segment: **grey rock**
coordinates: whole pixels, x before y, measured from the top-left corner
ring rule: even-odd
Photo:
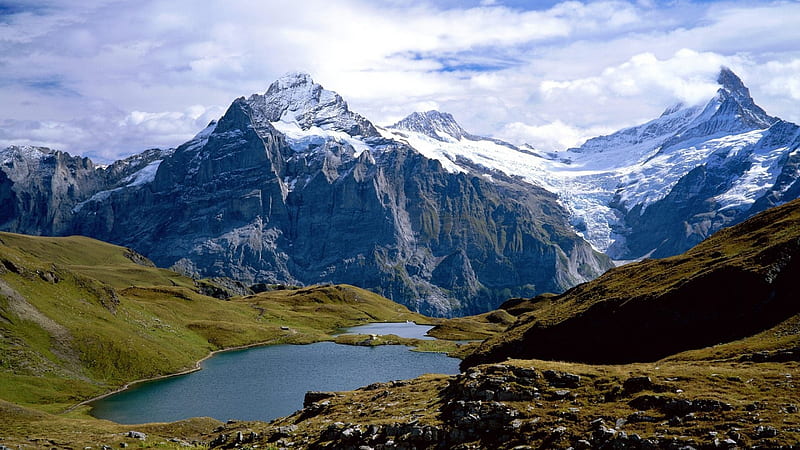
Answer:
[[[638,423],[643,422],[654,423],[659,422],[659,418],[649,415],[642,411],[637,411],[627,416],[627,421],[633,423]]]
[[[605,423],[603,419],[601,417],[590,422],[590,425],[593,430],[599,430],[604,428],[605,427]]]
[[[602,443],[613,439],[617,436],[617,432],[615,429],[607,427],[601,424],[599,427],[597,427],[592,436],[594,442]]]
[[[127,431],[126,436],[130,438],[142,440],[146,440],[148,436],[144,433],[137,431]]]
[[[754,432],[754,436],[756,439],[771,438],[776,437],[778,433],[777,429],[771,426],[760,425],[755,428]]]
[[[315,403],[335,397],[335,394],[331,392],[309,391],[304,395],[303,407],[308,407]]]
[[[130,177],[150,164],[168,155],[170,150],[152,149],[117,162],[105,168],[98,167],[88,158],[74,157],[67,153],[41,147],[13,146],[0,151],[0,220],[0,229],[31,234],[57,235],[66,233],[70,227],[69,222],[74,219],[75,209],[95,195],[102,196],[111,190],[131,184],[137,181]]]
[[[578,375],[565,372],[560,372],[552,370],[547,370],[542,372],[542,374],[552,387],[572,388],[576,388],[580,386],[580,376]]]

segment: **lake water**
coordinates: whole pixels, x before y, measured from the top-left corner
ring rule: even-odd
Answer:
[[[393,334],[399,337],[406,338],[427,339],[429,340],[436,339],[425,334],[434,327],[418,325],[412,322],[402,322],[400,323],[373,323],[344,329],[343,334],[371,334],[384,335]]]
[[[94,402],[91,414],[96,417],[126,424],[175,421],[191,417],[209,416],[224,421],[229,419],[270,421],[275,418],[288,415],[301,408],[306,391],[333,391],[350,390],[373,383],[411,378],[427,373],[457,374],[460,360],[440,354],[414,352],[403,346],[359,347],[324,342],[308,345],[278,345],[219,353],[202,364],[203,370],[181,376],[139,384],[125,391]],[[371,324],[371,332],[359,327],[350,332],[364,334],[399,334],[392,330],[396,324],[388,324],[389,328],[381,328]],[[413,326],[424,330],[422,334],[430,328],[411,324],[401,324],[405,327]]]

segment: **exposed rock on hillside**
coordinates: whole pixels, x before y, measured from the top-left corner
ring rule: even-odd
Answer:
[[[792,383],[774,368],[751,369],[736,373],[754,375],[743,389],[744,380],[719,375],[709,383],[707,372],[702,366],[680,365],[620,367],[605,368],[544,362],[512,361],[504,364],[482,365],[454,377],[428,376],[413,380],[374,384],[353,392],[316,394],[301,411],[267,425],[255,423],[230,423],[213,434],[212,448],[233,448],[240,445],[338,449],[391,448],[439,449],[458,448],[526,449],[530,448],[631,449],[686,448],[788,448],[798,438],[796,397]],[[754,396],[752,388],[763,388],[765,392]]]

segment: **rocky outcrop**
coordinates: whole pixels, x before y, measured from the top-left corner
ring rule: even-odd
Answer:
[[[230,423],[215,431],[211,448],[235,448],[245,442],[251,445],[292,448],[339,449],[412,449],[490,448],[498,449],[563,448],[589,449],[734,448],[790,448],[799,430],[790,424],[797,413],[797,405],[783,400],[768,405],[748,400],[735,390],[744,381],[718,376],[714,391],[704,392],[709,382],[707,369],[650,366],[638,365],[636,370],[650,370],[653,376],[626,376],[628,367],[605,368],[573,365],[581,374],[545,368],[528,361],[513,361],[502,364],[482,365],[445,379],[420,378],[413,380],[374,384],[352,392],[310,394],[301,411],[266,425]],[[783,397],[794,390],[791,382],[768,383],[770,392]],[[551,367],[562,363],[539,363]]]
[[[105,167],[96,166],[90,159],[71,155],[67,153],[39,147],[13,146],[0,151],[0,229],[36,235],[55,235],[68,233],[75,219],[75,209],[94,196],[98,199],[102,198],[111,190],[124,186],[141,184],[146,181],[139,177],[152,164],[170,151],[152,149]]]

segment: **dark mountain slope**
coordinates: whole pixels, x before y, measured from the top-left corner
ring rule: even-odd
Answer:
[[[501,361],[509,357],[552,359],[599,363],[619,363],[637,361],[653,361],[678,352],[725,342],[752,335],[777,324],[800,312],[795,284],[800,276],[800,200],[763,212],[740,225],[720,231],[685,254],[660,260],[648,260],[614,269],[594,281],[580,285],[549,301],[550,306],[521,316],[507,332],[484,342],[476,352],[464,361],[465,367],[485,362]]]

